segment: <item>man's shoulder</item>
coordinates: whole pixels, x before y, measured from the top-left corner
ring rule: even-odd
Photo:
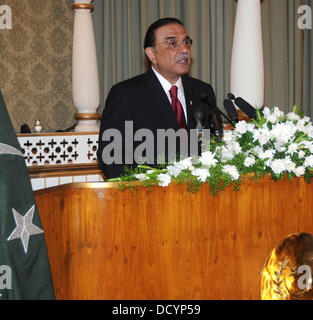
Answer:
[[[140,88],[143,84],[144,85],[148,77],[147,73],[143,73],[143,74],[138,75],[128,79],[124,80],[113,85],[111,90],[114,90],[119,88],[122,89],[128,89],[132,90],[136,88]]]
[[[186,74],[187,75],[182,76],[183,83],[185,83],[187,85],[197,86],[204,87],[213,87],[210,84],[199,79],[194,78]]]
[[[201,101],[199,100],[202,94],[204,94],[208,95],[212,105],[216,104],[216,99],[214,90],[212,86],[208,83],[198,79],[190,77],[189,75],[184,75],[182,78],[185,91],[189,97],[191,99],[195,101],[193,102],[197,102],[197,100],[199,104]]]

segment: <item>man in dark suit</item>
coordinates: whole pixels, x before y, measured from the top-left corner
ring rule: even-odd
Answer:
[[[180,129],[188,131],[197,125],[193,116],[192,107],[203,104],[200,98],[201,94],[206,94],[210,105],[215,107],[216,103],[214,91],[210,85],[187,75],[189,71],[191,62],[191,50],[192,42],[181,21],[174,18],[165,18],[157,21],[150,26],[146,34],[144,44],[145,53],[151,64],[149,69],[146,73],[114,85],[108,95],[101,120],[98,155],[100,167],[107,178],[117,177],[122,175],[126,165],[134,167],[139,163],[138,157],[133,158],[142,137],[142,129],[149,129],[152,138],[149,140],[150,135],[145,136],[146,140],[142,139],[140,151],[145,145],[146,149],[142,154],[149,152],[153,153],[153,160],[147,162],[154,167],[161,155],[157,147],[158,133],[162,129],[166,131],[171,129],[176,132]],[[164,158],[168,160],[167,152]],[[150,144],[154,144],[150,150]]]

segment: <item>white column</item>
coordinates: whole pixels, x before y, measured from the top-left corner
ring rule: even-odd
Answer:
[[[238,0],[236,17],[233,44],[232,57],[231,63],[230,86],[231,92],[237,97],[241,97],[248,101],[253,106],[260,109],[264,103],[264,72],[263,49],[262,36],[261,9],[260,0]]]
[[[73,103],[77,110],[75,117],[79,122],[75,128],[75,132],[99,132],[99,121],[100,116],[97,112],[100,102],[100,94],[98,68],[97,61],[96,48],[92,16],[93,5],[90,3],[94,0],[74,0],[72,7],[74,11],[73,53],[72,62],[72,77]]]

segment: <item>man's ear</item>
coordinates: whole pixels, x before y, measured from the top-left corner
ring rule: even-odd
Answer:
[[[147,56],[153,65],[154,64],[156,63],[156,53],[153,47],[147,47],[145,50],[145,52]]]

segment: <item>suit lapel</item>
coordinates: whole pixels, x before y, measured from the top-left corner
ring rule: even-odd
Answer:
[[[192,109],[193,102],[194,100],[191,93],[191,89],[188,81],[188,77],[189,76],[185,75],[183,76],[182,77],[182,81],[184,89],[185,98],[187,111],[188,123],[188,129],[189,129],[195,128],[195,124],[196,126],[194,119]]]
[[[172,127],[176,130],[180,129],[179,128],[177,120],[171,104],[161,84],[151,68],[145,73],[145,87],[147,92],[149,92],[149,99],[153,102],[158,101],[158,108],[160,108],[160,111],[169,116],[171,121],[177,125]],[[187,127],[189,129],[195,128],[195,123],[192,110],[192,103],[197,99],[192,96],[190,83],[188,75],[182,76],[182,81],[184,89],[185,98],[187,111],[188,122]]]
[[[146,88],[153,96],[157,95],[159,101],[161,100],[162,105],[167,105],[169,109],[170,107],[171,109],[171,105],[163,88],[161,84],[154,73],[152,69],[151,68],[147,71],[146,76],[146,80],[145,82]]]
[[[171,122],[175,123],[177,128],[176,129],[174,125],[173,128],[177,130],[179,128],[175,113],[174,112],[171,104],[162,86],[152,69],[151,68],[145,73],[146,77],[145,86],[148,93],[149,91],[149,98],[152,102],[156,103],[157,101],[158,105],[157,107],[161,110],[159,111],[162,112],[171,118]]]

